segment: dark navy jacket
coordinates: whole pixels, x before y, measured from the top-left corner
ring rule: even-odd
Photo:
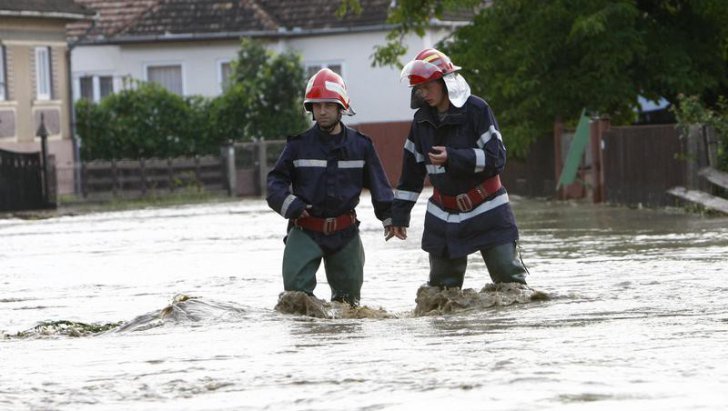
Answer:
[[[454,196],[468,191],[486,179],[502,172],[506,161],[506,150],[494,116],[486,101],[471,95],[461,109],[451,106],[446,116],[441,122],[435,109],[425,106],[415,113],[410,132],[405,144],[402,172],[392,209],[392,222],[394,226],[409,226],[410,213],[422,190],[425,176],[429,176],[431,182],[442,194]],[[506,191],[503,187],[469,212],[449,212],[437,205],[432,198],[428,201],[422,244],[424,250],[439,256],[454,258],[465,256],[475,251],[518,240],[518,231]],[[427,154],[433,146],[447,146],[448,159],[445,166],[432,166]]]
[[[390,224],[391,210],[393,192],[371,140],[366,136],[353,129],[347,127],[342,124],[342,133],[336,136],[321,132],[318,125],[299,135],[290,137],[274,167],[267,176],[267,202],[272,209],[288,219],[296,219],[309,204],[308,212],[311,216],[323,218],[339,216],[355,209],[359,202],[360,194],[363,188],[369,189],[376,217],[383,222],[385,226]],[[339,251],[359,230],[355,225],[349,228],[329,235],[305,230],[326,253]],[[289,230],[293,223],[289,222]]]

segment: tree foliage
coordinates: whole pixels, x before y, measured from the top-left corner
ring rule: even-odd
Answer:
[[[302,131],[308,124],[303,109],[303,96],[306,80],[300,57],[296,54],[289,52],[276,55],[266,50],[261,43],[248,39],[243,39],[237,58],[233,63],[232,80],[224,94],[212,103],[211,118],[215,125],[214,130],[220,140],[246,140],[252,138],[277,138]]]
[[[480,0],[397,0],[394,7],[389,12],[387,23],[392,24],[393,28],[386,36],[387,44],[376,46],[372,59],[372,66],[402,66],[400,59],[408,50],[402,44],[404,37],[410,33],[416,33],[419,37],[423,36],[434,20],[444,20],[448,12],[456,12],[477,13],[483,6],[486,1]],[[356,7],[346,5],[359,0],[342,0],[341,12],[350,9],[356,11]]]
[[[523,155],[533,139],[550,133],[556,118],[575,122],[583,106],[593,112],[609,115],[616,124],[634,121],[638,95],[653,99],[664,97],[675,104],[679,93],[697,95],[710,106],[728,91],[728,8],[722,0],[494,0],[490,5],[479,10],[471,24],[460,29],[440,47],[460,66],[474,93],[483,97],[494,107],[502,127],[509,137],[509,147]],[[396,40],[404,33],[413,31],[419,33],[432,17],[438,17],[459,7],[474,7],[472,0],[400,0],[390,16],[391,22],[400,25],[389,35],[390,44],[381,48],[374,57],[375,64],[393,64],[403,50]]]
[[[681,94],[678,97],[678,104],[671,109],[675,113],[678,124],[685,132],[690,126],[698,124],[714,128],[718,135],[719,140],[717,146],[717,168],[728,173],[728,100],[721,95],[717,100],[713,108],[708,107],[696,96],[688,96]]]

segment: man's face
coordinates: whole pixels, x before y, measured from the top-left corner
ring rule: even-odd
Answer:
[[[419,97],[423,99],[429,106],[434,107],[439,107],[444,104],[444,102],[447,97],[443,89],[441,81],[429,81],[415,86],[415,91]]]
[[[327,102],[316,102],[312,104],[312,108],[315,120],[320,127],[324,129],[328,129],[336,125],[340,119],[339,111],[340,107],[337,103]]]

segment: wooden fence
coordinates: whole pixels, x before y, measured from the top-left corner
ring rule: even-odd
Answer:
[[[200,191],[216,193],[229,192],[229,187],[225,159],[221,156],[197,156],[189,158],[122,160],[83,162],[81,166],[81,189],[84,197],[107,197],[136,198],[148,196],[155,196],[184,191]]]
[[[44,193],[41,153],[22,153],[0,150],[0,211],[10,211],[47,208],[54,198],[53,193]],[[52,176],[49,174],[49,188],[54,186]],[[49,171],[54,169],[49,167]]]
[[[714,130],[699,126],[694,126],[682,131],[674,124],[621,126],[613,128],[605,118],[591,122],[589,140],[578,170],[578,181],[566,187],[562,187],[557,193],[558,199],[575,198],[590,198],[594,203],[603,202],[632,206],[662,207],[676,204],[676,200],[667,192],[674,187],[687,187],[687,189],[708,190],[711,184],[699,175],[704,167],[716,166],[719,139]],[[560,173],[568,144],[562,144],[568,139],[568,135],[558,124],[555,130],[555,162],[556,176]]]
[[[285,145],[286,140],[264,140],[260,139],[251,142],[237,143],[229,149],[233,151],[231,155],[234,159],[234,172],[230,173],[232,177],[231,186],[235,188],[234,193],[240,196],[261,196],[265,195],[267,174],[270,169],[275,163]]]
[[[687,169],[689,162],[686,156],[687,150],[686,146],[687,140],[681,137],[674,124],[669,125],[613,127],[603,134],[602,141],[604,195],[607,202],[616,204],[641,205],[653,207],[671,205],[675,200],[667,195],[667,190],[675,186],[684,186],[687,179]]]

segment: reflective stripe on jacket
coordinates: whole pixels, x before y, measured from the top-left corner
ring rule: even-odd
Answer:
[[[445,118],[440,121],[435,110],[429,107],[420,108],[415,114],[404,148],[402,172],[392,208],[392,221],[394,226],[409,226],[410,213],[422,190],[425,176],[429,176],[432,185],[445,195],[455,196],[466,192],[487,178],[500,174],[504,168],[506,160],[506,150],[494,115],[485,101],[472,95],[461,108],[451,106]],[[439,256],[454,258],[464,256],[481,249],[517,240],[518,232],[505,187],[501,188],[481,204],[466,212],[449,212],[442,209],[430,198],[427,207],[422,244],[424,250]],[[427,155],[433,146],[447,146],[447,162],[445,166],[434,166]]]
[[[335,136],[322,133],[317,125],[297,136],[290,137],[274,167],[267,176],[267,202],[272,209],[288,219],[297,218],[309,204],[309,215],[322,218],[339,216],[355,209],[359,202],[360,195],[363,188],[369,189],[376,217],[387,225],[391,216],[392,190],[371,139],[355,130],[347,127],[342,124],[342,134]],[[322,248],[331,251],[336,251],[345,245],[357,231],[357,225],[330,235],[307,231]]]

